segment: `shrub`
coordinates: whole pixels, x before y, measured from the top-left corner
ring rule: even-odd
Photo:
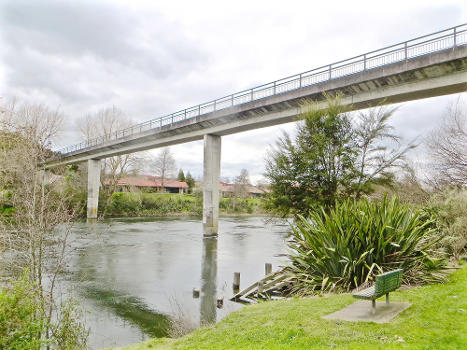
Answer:
[[[139,195],[135,195],[131,193],[114,192],[111,196],[110,205],[112,212],[116,214],[133,214],[138,212],[141,208],[141,199]]]
[[[54,349],[63,350],[86,349],[88,333],[81,321],[82,313],[75,301],[68,299],[61,304],[57,311],[57,317],[52,322],[43,308],[47,302],[46,297],[41,295],[38,286],[28,280],[28,271],[26,270],[20,277],[8,286],[0,290],[0,349],[17,350],[36,350],[50,346]]]
[[[300,216],[292,227],[289,244],[292,251],[289,255],[291,262],[289,268],[296,280],[295,290],[304,293],[312,293],[316,291],[348,291],[369,281],[378,273],[399,268],[404,269],[404,278],[406,282],[437,281],[444,279],[441,275],[434,272],[442,266],[442,261],[431,258],[429,248],[435,242],[429,239],[433,233],[434,221],[424,213],[402,204],[395,197],[391,200],[384,197],[381,202],[371,202],[367,200],[354,201],[350,200],[344,201],[328,212],[323,209],[317,212],[311,212],[308,220]]]
[[[0,349],[21,350],[33,350],[40,349],[44,342],[41,337],[44,327],[39,316],[41,312],[40,305],[38,302],[38,291],[27,280],[27,276],[25,273],[21,278],[10,287],[0,290]]]
[[[436,235],[440,239],[437,246],[443,249],[447,254],[455,259],[459,259],[461,255],[466,254],[467,246],[467,239],[466,235],[467,227],[467,217],[466,213],[467,203],[467,190],[449,189],[431,196],[427,209],[428,212],[432,214],[436,221],[437,230]]]

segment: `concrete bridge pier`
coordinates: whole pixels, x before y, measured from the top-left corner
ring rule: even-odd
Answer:
[[[204,236],[213,236],[217,235],[218,231],[219,203],[219,193],[221,146],[221,136],[208,134],[204,136],[204,159],[203,182],[203,230]]]
[[[100,160],[90,159],[88,162],[88,187],[87,210],[87,219],[97,219],[98,206],[99,194],[100,182],[101,162]]]

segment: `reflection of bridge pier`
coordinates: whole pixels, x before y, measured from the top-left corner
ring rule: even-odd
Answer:
[[[200,312],[200,322],[201,326],[214,323],[216,322],[217,315],[216,306],[217,282],[217,238],[213,237],[204,237],[203,242],[202,269],[201,278],[201,289]]]

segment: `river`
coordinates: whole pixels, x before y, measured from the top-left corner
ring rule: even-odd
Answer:
[[[204,324],[218,321],[242,305],[228,301],[232,294],[233,272],[241,272],[241,289],[264,276],[264,264],[268,262],[273,264],[273,271],[285,263],[285,258],[279,255],[286,253],[286,233],[289,226],[285,223],[269,223],[262,217],[237,217],[232,218],[221,218],[219,222],[220,231],[217,238],[203,238],[201,221],[196,218],[132,218],[112,219],[97,223],[77,223],[73,230],[73,249],[69,257],[69,264],[61,279],[60,286],[62,290],[70,291],[85,309],[85,324],[90,330],[89,345],[90,349],[100,349],[137,343],[151,337],[166,336],[167,315],[182,315],[197,324]],[[224,297],[224,308],[216,308],[216,297]],[[201,292],[200,298],[193,298],[192,288],[198,288]]]

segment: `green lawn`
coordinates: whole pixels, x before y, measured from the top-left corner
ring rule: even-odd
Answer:
[[[179,339],[156,339],[124,348],[129,350],[146,349],[363,349],[467,349],[467,268],[465,267],[450,276],[451,282],[443,285],[432,285],[391,293],[392,301],[409,301],[413,305],[388,324],[362,323],[323,320],[319,317],[338,310],[355,301],[351,295],[330,295],[332,296],[266,302],[246,307],[229,315],[221,322],[211,327],[201,329]]]

